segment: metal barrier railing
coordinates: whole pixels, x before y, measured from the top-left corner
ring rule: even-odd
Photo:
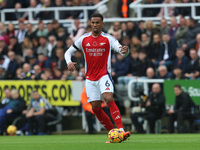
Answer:
[[[134,97],[132,92],[133,92],[132,88],[132,84],[134,83],[138,83],[137,82],[143,83],[144,93],[144,94],[148,95],[148,83],[163,83],[164,81],[164,79],[132,79],[134,80],[130,80],[128,84],[128,96],[130,100],[135,101],[139,101],[139,98],[138,97]]]

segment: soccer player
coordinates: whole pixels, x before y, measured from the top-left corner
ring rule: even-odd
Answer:
[[[85,58],[85,62],[86,76],[85,74],[86,82],[86,90],[88,102],[90,102],[92,106],[93,111],[103,126],[109,131],[114,128],[109,118],[106,114],[102,109],[101,104],[101,93],[103,98],[106,102],[110,110],[113,119],[117,127],[124,132],[124,141],[130,136],[130,132],[125,132],[123,128],[120,112],[113,98],[113,94],[114,90],[113,87],[113,83],[110,75],[111,71],[111,49],[112,49],[124,56],[128,56],[129,50],[127,46],[123,46],[112,36],[101,31],[104,24],[102,14],[96,13],[91,16],[91,22],[92,32],[85,34],[75,41],[73,45],[66,51],[65,55],[65,59],[69,70],[72,71],[76,70],[75,66],[76,62],[72,62],[71,59],[72,54],[76,51],[83,51]]]

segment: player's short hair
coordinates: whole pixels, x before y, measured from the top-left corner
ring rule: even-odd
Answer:
[[[99,13],[94,13],[91,17],[91,18],[96,17],[100,17],[103,22],[103,16]]]
[[[175,87],[173,88],[177,88],[181,89],[181,85],[177,84],[173,86]]]

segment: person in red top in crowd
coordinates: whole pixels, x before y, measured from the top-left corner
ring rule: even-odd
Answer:
[[[103,21],[103,16],[98,13],[94,13],[91,18],[91,22],[92,32],[85,34],[75,41],[73,45],[66,51],[65,55],[65,59],[69,70],[72,71],[76,70],[75,66],[76,62],[71,62],[71,57],[74,52],[78,50],[83,51],[85,58],[85,64],[86,76],[85,74],[86,82],[86,90],[88,102],[90,102],[92,106],[92,109],[102,125],[109,131],[114,128],[113,124],[108,116],[103,110],[101,106],[102,101],[101,100],[101,94],[110,110],[111,115],[116,125],[120,130],[124,132],[124,141],[130,136],[130,132],[126,132],[124,131],[120,112],[113,98],[113,93],[114,91],[113,84],[110,73],[111,73],[111,49],[112,49],[124,56],[127,56],[129,53],[129,49],[127,46],[123,46],[112,36],[101,31],[104,24]]]

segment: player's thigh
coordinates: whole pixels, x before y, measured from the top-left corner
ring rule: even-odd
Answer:
[[[101,100],[101,95],[100,90],[96,81],[94,81],[86,80],[86,91],[88,103],[89,102]]]
[[[110,77],[107,75],[104,76],[100,79],[98,83],[100,88],[101,94],[108,92],[113,93],[114,93],[114,89],[113,84],[111,77]]]

